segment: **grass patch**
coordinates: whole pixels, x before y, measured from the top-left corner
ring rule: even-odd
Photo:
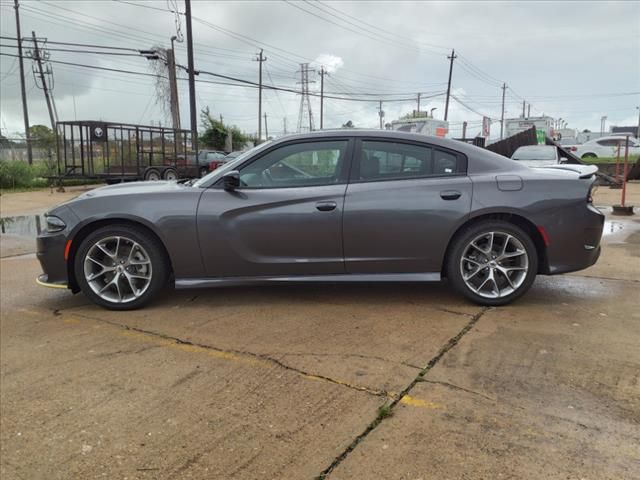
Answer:
[[[47,162],[36,162],[30,166],[27,162],[17,160],[0,160],[0,193],[14,193],[47,188],[51,186],[52,181],[44,177],[56,175],[55,167],[51,167]],[[64,186],[83,185],[99,184],[104,182],[97,180],[70,179],[62,181]]]
[[[581,160],[586,164],[615,164],[618,158],[614,157],[599,157],[597,158],[582,158]],[[638,157],[634,157],[630,156],[628,161],[630,165],[635,163],[638,159]],[[621,156],[620,160],[620,164],[624,164],[624,156]]]
[[[392,410],[391,405],[386,403],[378,408],[378,411],[376,419],[378,422],[393,415],[393,411]]]

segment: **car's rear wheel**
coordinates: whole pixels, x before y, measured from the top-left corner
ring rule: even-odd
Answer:
[[[209,171],[207,167],[201,167],[199,171],[200,177],[203,177],[209,173]]]
[[[584,153],[581,158],[584,159],[593,158],[597,158],[597,155],[594,153]]]
[[[142,228],[126,225],[111,225],[96,230],[87,236],[82,242],[75,256],[74,269],[76,279],[83,293],[95,303],[112,310],[128,310],[142,307],[155,297],[167,284],[169,273],[168,259],[160,242],[152,235]]]
[[[448,257],[447,274],[455,289],[474,302],[482,305],[495,306],[507,304],[524,294],[532,284],[538,271],[538,256],[534,243],[528,234],[517,226],[504,221],[494,220],[473,225],[457,236],[453,243]]]

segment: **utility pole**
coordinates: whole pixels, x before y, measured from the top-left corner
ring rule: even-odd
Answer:
[[[464,141],[466,138],[467,125],[468,125],[467,121],[465,121],[463,122],[462,137]]]
[[[191,13],[191,0],[185,0],[185,12],[187,32],[187,48],[189,93],[190,109],[190,122],[193,152],[197,159],[198,151],[197,124],[196,107],[195,78],[193,47],[192,22]]]
[[[448,117],[448,111],[450,95],[451,91],[452,73],[454,59],[458,57],[455,55],[455,51],[453,48],[451,56],[446,57],[450,60],[450,65],[448,83],[445,108],[444,120],[447,121]]]
[[[37,39],[34,31],[32,31],[32,36],[34,47],[33,57],[36,62],[45,97],[49,115],[51,124],[52,131],[56,132],[56,123],[51,102],[49,91],[42,64],[41,52],[38,47]]]
[[[640,106],[637,106],[636,109],[637,109],[639,113],[638,114],[638,122],[637,137],[635,138],[640,138]]]
[[[417,115],[419,118],[420,114],[420,107],[421,93],[418,93],[417,96]]]
[[[324,66],[322,66],[320,71],[319,74],[321,78],[321,82],[320,103],[320,130],[324,129],[323,128],[323,114],[324,92],[324,76],[328,74],[328,73],[324,68]]]
[[[177,85],[177,83],[175,53],[174,42],[177,38],[176,36],[171,36],[171,49],[166,51],[167,64],[169,76],[170,96],[170,107],[173,125],[174,130],[178,130],[181,128],[180,123],[179,100]]]
[[[522,109],[523,107],[522,113],[522,117],[525,118],[525,100],[523,100]]]
[[[261,139],[262,133],[262,65],[265,60],[266,62],[266,57],[263,56],[263,49],[261,49],[258,56],[255,59],[255,61],[259,62],[259,86],[258,91],[259,95],[258,102],[258,141],[262,140]]]
[[[531,106],[530,102],[528,105],[527,112],[527,118],[530,118]]]
[[[267,114],[265,111],[264,115],[265,133],[265,140],[268,140],[268,129],[267,118]]]
[[[505,98],[507,86],[504,82],[502,87],[501,87],[503,91],[502,96],[502,100],[501,119],[501,123],[500,138],[503,139],[504,125],[504,120],[505,102]]]
[[[384,112],[382,109],[382,100],[380,100],[379,103],[379,121],[380,129],[383,129],[383,124]]]
[[[14,0],[14,4],[16,23],[16,32],[18,47],[20,78],[22,102],[26,144],[27,148],[27,155],[28,163],[30,166],[33,162],[32,146],[29,131],[29,122],[27,102],[25,82],[22,46],[22,43],[19,14],[19,5],[18,0]]]

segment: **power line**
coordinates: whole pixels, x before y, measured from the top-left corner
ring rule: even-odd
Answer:
[[[47,44],[61,45],[81,47],[94,48],[117,50],[137,52],[139,51],[139,49],[123,47],[110,46],[104,45],[88,44],[69,42],[62,42],[47,40]],[[17,37],[0,36],[0,39],[17,41]],[[33,40],[29,38],[24,38],[23,41],[28,41],[32,42]]]
[[[99,54],[105,55],[128,56],[138,57],[141,58],[141,54],[139,53],[135,54],[131,53],[109,52],[95,51],[88,50],[68,49],[51,48],[47,48],[47,51],[52,51],[74,53]],[[0,44],[0,47],[13,48],[18,48],[18,46],[14,45]]]

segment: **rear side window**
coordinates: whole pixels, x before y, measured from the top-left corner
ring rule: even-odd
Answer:
[[[460,156],[454,153],[427,146],[423,146],[394,142],[363,140],[359,158],[355,159],[356,163],[355,180],[366,181],[380,181],[390,179],[417,178],[432,176],[440,176],[457,175],[461,169]]]

